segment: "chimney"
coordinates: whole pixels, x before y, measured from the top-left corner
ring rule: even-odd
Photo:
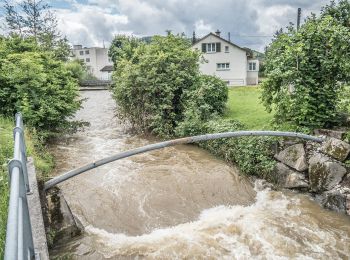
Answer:
[[[230,33],[229,31],[228,34],[228,41],[231,42]]]
[[[219,37],[220,37],[220,33],[221,33],[218,28],[217,31],[214,33]]]

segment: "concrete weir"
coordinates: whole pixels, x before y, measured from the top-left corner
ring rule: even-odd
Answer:
[[[33,235],[33,239],[36,256],[41,260],[48,260],[49,256],[44,224],[43,217],[42,209],[40,199],[38,185],[34,163],[33,158],[29,157],[27,165],[28,169],[29,184],[31,192],[27,196],[29,209],[29,213]]]

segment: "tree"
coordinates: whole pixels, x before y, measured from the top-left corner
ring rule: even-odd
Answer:
[[[331,127],[339,121],[339,115],[338,104],[344,84],[350,80],[350,63],[348,58],[350,54],[350,30],[336,19],[329,15],[324,14],[317,18],[313,14],[297,32],[293,27],[289,27],[285,33],[280,31],[267,49],[266,56],[266,74],[267,78],[262,84],[262,101],[270,112],[274,107],[276,123],[287,122],[297,126],[313,128],[320,127]]]
[[[114,38],[109,49],[109,55],[114,63],[115,71],[120,61],[125,60],[127,60],[132,61],[133,57],[135,58],[134,63],[137,62],[137,55],[134,55],[134,54],[136,50],[140,45],[144,45],[144,43],[137,38],[133,36],[127,37],[129,36],[123,35],[118,35],[114,37]]]
[[[70,53],[70,48],[66,38],[62,37],[57,27],[57,19],[55,15],[51,10],[51,7],[42,0],[23,0],[19,3],[8,0],[4,0],[5,18],[7,24],[10,32],[13,35],[19,35],[22,37],[33,37],[44,51],[52,51],[56,58],[66,61]]]
[[[21,111],[28,126],[33,127],[41,131],[42,135],[46,136],[49,134],[62,132],[66,130],[70,130],[77,125],[76,122],[72,122],[67,119],[72,118],[81,105],[79,98],[79,90],[77,82],[73,77],[72,73],[66,68],[63,62],[52,58],[51,53],[38,51],[36,43],[32,38],[24,39],[17,37],[6,39],[0,39],[0,114],[11,117],[18,111]]]
[[[333,17],[333,18],[344,26],[346,27],[350,27],[350,2],[347,0],[340,0],[337,4],[335,1],[331,1],[330,4],[322,8],[321,12],[321,16],[324,17],[328,15]]]

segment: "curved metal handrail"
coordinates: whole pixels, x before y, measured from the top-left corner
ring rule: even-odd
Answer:
[[[48,181],[44,185],[44,189],[47,190],[60,183],[75,176],[108,163],[142,153],[171,146],[182,144],[188,144],[197,142],[201,141],[205,141],[223,138],[235,137],[248,136],[267,136],[290,137],[294,137],[321,143],[326,139],[303,134],[292,132],[266,131],[237,131],[235,132],[228,132],[195,136],[171,140],[145,146],[123,152],[105,158],[72,170],[56,177]]]

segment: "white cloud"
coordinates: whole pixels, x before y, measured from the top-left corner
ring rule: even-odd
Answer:
[[[303,8],[303,17],[312,12],[318,12],[322,6],[326,4],[329,0],[317,0],[313,1],[305,0],[218,0],[214,2],[205,0],[123,0],[88,0],[85,4],[79,3],[75,0],[63,0],[71,3],[72,9],[58,9],[57,13],[60,20],[60,30],[74,43],[80,43],[86,45],[101,45],[103,40],[110,41],[114,35],[119,33],[146,36],[157,34],[165,34],[165,30],[171,30],[175,33],[185,32],[188,36],[192,36],[192,30],[196,31],[197,36],[202,36],[211,31],[218,29],[222,30],[222,35],[226,36],[231,31],[231,40],[239,45],[262,50],[271,39],[264,37],[255,37],[261,35],[271,35],[280,28],[286,26],[291,22],[296,23],[297,7]]]
[[[198,35],[203,35],[208,34],[208,33],[213,31],[213,28],[211,24],[205,24],[203,20],[201,19],[195,22],[195,30]]]
[[[120,29],[120,26],[128,23],[128,17],[125,15],[113,14],[110,9],[95,6],[79,4],[76,3],[72,5],[73,9],[56,9],[56,13],[59,23],[59,30],[74,44],[83,44],[87,46],[94,46],[101,45],[104,40],[108,41],[116,34],[121,33],[130,34],[130,31],[124,31]]]

